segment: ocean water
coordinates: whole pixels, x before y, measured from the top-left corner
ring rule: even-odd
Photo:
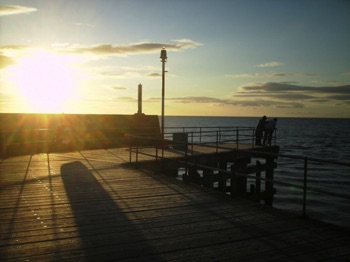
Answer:
[[[287,186],[275,183],[276,192],[274,199],[273,206],[293,213],[297,215],[302,215],[303,207],[303,192],[302,188],[304,179],[304,158],[308,157],[307,182],[308,190],[306,198],[306,215],[311,218],[350,228],[350,167],[331,163],[335,161],[350,165],[350,119],[296,118],[279,118],[277,123],[276,140],[280,148],[280,156],[277,160],[277,167],[275,171],[275,180],[292,184]],[[172,127],[243,127],[255,127],[260,119],[253,117],[198,117],[166,116],[165,121],[165,132],[171,132]],[[288,156],[298,156],[298,158],[292,158]],[[321,161],[313,161],[317,158]]]

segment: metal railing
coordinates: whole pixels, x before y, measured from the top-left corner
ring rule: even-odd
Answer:
[[[74,128],[62,126],[52,128],[29,129],[11,130],[7,131],[5,130],[1,131],[0,143],[1,147],[1,156],[6,157],[8,148],[12,146],[32,146],[40,144],[47,147],[47,150],[53,149],[62,142],[68,144],[77,145],[81,142],[87,141],[91,142],[95,141],[110,141],[114,139],[112,134],[120,133],[120,129],[89,129],[87,133],[89,133],[90,137],[85,137],[86,133],[84,130],[75,130]],[[191,144],[207,144],[214,143],[218,144],[227,143],[236,143],[237,147],[241,143],[250,144],[254,147],[255,128],[251,127],[232,126],[230,127],[225,126],[217,127],[166,127],[166,132],[163,136],[165,140],[173,140],[173,135],[177,133],[187,134],[188,140]],[[142,132],[142,136],[153,137],[162,137],[161,133],[157,134],[151,133],[147,134]],[[273,140],[273,144],[276,145],[276,134],[274,134]],[[110,135],[103,137],[101,133],[105,135],[110,133]],[[128,131],[125,129],[122,136]],[[96,133],[96,137],[94,137],[95,132]],[[100,134],[100,137],[97,137]]]
[[[321,164],[333,166],[327,169],[338,170],[342,167],[349,171],[350,162],[338,161],[302,156],[286,154],[276,154],[260,151],[261,157],[271,157],[278,158],[280,162],[282,158],[300,162],[300,167],[294,169],[294,175],[299,179],[292,179],[297,182],[291,182],[287,179],[280,179],[275,176],[273,180],[266,179],[260,176],[254,175],[236,174],[239,176],[244,176],[248,179],[258,181],[258,183],[273,183],[274,185],[289,189],[302,191],[300,212],[303,218],[307,217],[307,208],[311,209],[312,203],[308,203],[309,197],[322,194],[328,198],[333,197],[343,200],[350,201],[350,196],[349,191],[345,190],[338,192],[334,190],[330,190],[327,183],[321,186],[315,186],[313,181],[317,179],[309,175],[314,172],[314,168],[310,167],[310,163],[317,166]],[[230,175],[233,171],[230,171],[210,166],[200,165],[190,162],[190,158],[193,154],[193,147],[197,145],[205,147],[215,148],[216,153],[220,150],[229,150],[249,152],[249,150],[243,150],[238,147],[233,149],[224,146],[224,142],[229,143],[237,143],[237,145],[241,142],[254,140],[254,129],[245,129],[245,131],[252,133],[250,139],[247,135],[242,135],[241,131],[236,129],[225,129],[226,130],[206,131],[200,130],[196,132],[185,129],[181,130],[190,135],[188,143],[180,142],[186,144],[186,149],[183,153],[183,158],[180,160],[184,167],[186,173],[188,167],[193,166],[215,171],[218,173]],[[173,141],[165,145],[163,141],[153,139],[148,137],[143,139],[149,139],[153,140],[154,155],[148,150],[146,154],[144,149],[152,147],[140,147],[137,145],[130,145],[130,156],[129,161],[132,162],[132,154],[135,153],[135,162],[139,162],[139,155],[146,155],[158,161],[166,158],[164,152],[169,149],[174,142],[179,143],[179,141]],[[350,179],[342,182],[344,187],[350,189]],[[212,134],[206,143],[202,140],[211,133]],[[129,139],[137,138],[141,140],[142,136],[130,136]],[[253,150],[255,146],[254,142],[250,142]],[[274,140],[276,144],[276,135]],[[215,136],[215,141],[212,140]],[[197,141],[197,143],[192,141]]]
[[[193,155],[193,146],[203,146],[215,148],[217,152],[220,148],[220,145],[227,144],[235,144],[237,149],[238,148],[243,145],[250,145],[252,148],[259,147],[255,145],[255,128],[251,127],[242,127],[236,126],[234,127],[168,127],[162,137],[162,139],[156,138],[159,134],[126,134],[129,137],[130,153],[134,150],[131,150],[132,145],[138,142],[135,141],[143,141],[143,144],[151,144],[151,146],[157,148],[156,153],[158,156],[158,149],[162,149],[160,154],[164,156],[164,149],[167,145],[171,144],[174,149],[179,146],[187,149],[189,145]],[[272,145],[276,145],[276,132],[274,132],[272,139]],[[175,135],[179,135],[177,134],[184,135],[181,139],[177,139]],[[139,149],[140,144],[135,146],[135,150]],[[221,148],[225,150],[225,147]]]
[[[254,144],[255,138],[255,127],[230,126],[203,127],[195,127],[187,126],[185,127],[166,127],[164,137],[166,139],[171,139],[174,133],[184,133],[188,134],[189,142],[194,143],[206,143],[211,142],[224,143],[231,142],[235,141],[237,144],[241,142]],[[273,138],[273,144],[276,144],[276,132]]]
[[[138,162],[139,156],[147,154],[149,158],[157,160],[165,158],[164,151],[175,144],[185,146],[186,150],[183,151],[184,158],[181,160],[186,167],[192,165],[188,159],[193,153],[194,146],[214,148],[216,153],[220,150],[232,150],[234,149],[225,147],[225,144],[235,144],[236,148],[233,150],[239,151],[242,144],[250,145],[253,150],[256,147],[254,142],[255,136],[255,129],[250,127],[172,127],[166,129],[167,133],[164,134],[164,138],[159,134],[152,134],[126,135],[129,142],[129,148],[130,152],[129,161],[132,162],[132,154],[135,154],[135,162]],[[275,176],[274,181],[269,181],[264,178],[251,175],[237,174],[263,183],[270,182],[281,187],[281,190],[287,190],[287,188],[293,188],[293,190],[299,190],[301,197],[299,196],[301,204],[301,213],[303,217],[307,217],[307,211],[310,207],[309,199],[316,194],[348,201],[349,203],[350,198],[350,194],[343,192],[349,192],[346,190],[338,191],[336,187],[331,190],[327,181],[321,185],[314,175],[315,173],[326,172],[323,176],[323,180],[330,176],[329,173],[338,171],[341,177],[332,179],[341,181],[342,186],[349,189],[350,185],[349,179],[344,179],[349,172],[350,163],[348,162],[314,158],[305,156],[279,154],[274,156],[279,159],[279,163],[286,159],[300,163],[298,167],[293,169],[293,182]],[[6,150],[7,146],[16,145],[30,145],[41,143],[57,143],[57,129],[33,129],[31,130],[20,130],[8,132],[2,132],[1,140],[2,152],[2,156],[6,156]],[[173,141],[174,133],[181,133],[186,134],[186,141]],[[26,133],[30,139],[25,140],[21,139],[15,139],[15,137],[21,133]],[[231,174],[232,172],[218,168],[214,168],[216,172]],[[319,165],[329,165],[325,171],[318,169]],[[145,153],[144,148],[154,148],[154,153],[149,152]],[[213,169],[213,167],[200,165],[202,169]],[[274,134],[273,140],[273,144],[276,145],[276,134]],[[272,153],[263,153],[259,153],[267,156]],[[71,133],[74,138],[77,134]]]

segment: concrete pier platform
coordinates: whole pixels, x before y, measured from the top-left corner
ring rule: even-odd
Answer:
[[[231,198],[221,193],[195,185],[185,184],[169,176],[150,173],[129,164],[129,151],[124,148],[60,153],[40,154],[12,157],[0,161],[0,261],[251,261],[350,261],[350,236],[349,231],[316,221],[306,220],[268,206],[256,203],[240,198]]]

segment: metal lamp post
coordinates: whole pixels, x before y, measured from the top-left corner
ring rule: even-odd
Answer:
[[[167,60],[167,53],[164,47],[163,48],[161,51],[160,58],[161,58],[162,66],[162,109],[161,124],[163,139],[164,137],[164,108],[165,90],[165,63]]]

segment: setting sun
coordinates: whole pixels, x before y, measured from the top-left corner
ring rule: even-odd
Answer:
[[[21,58],[17,60],[17,65],[13,67],[12,74],[13,79],[17,93],[23,100],[33,111],[50,112],[63,112],[76,95],[76,88],[75,84],[77,76],[75,70],[70,64],[67,56],[44,51],[40,51]]]

